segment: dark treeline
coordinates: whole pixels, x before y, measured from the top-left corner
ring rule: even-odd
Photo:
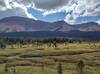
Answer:
[[[59,43],[74,43],[79,42],[77,43],[86,42],[90,42],[88,43],[95,42],[99,42],[97,41],[85,40],[79,39],[75,39],[61,38],[49,38],[41,39],[37,38],[39,39],[34,38],[30,38],[18,37],[19,38],[15,37],[17,38],[13,37],[14,38],[8,37],[3,37],[5,38],[1,37],[0,38],[0,48],[6,48],[6,45],[15,45],[13,44],[21,45],[34,44],[38,44],[36,45],[43,44],[53,44],[56,48],[56,44]]]

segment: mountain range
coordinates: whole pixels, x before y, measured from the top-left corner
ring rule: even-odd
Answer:
[[[40,37],[38,38],[53,37],[62,37],[74,39],[83,39],[88,40],[86,39],[91,40],[100,40],[100,25],[94,22],[93,22],[78,24],[71,25],[63,21],[53,22],[54,23],[39,21],[40,20],[35,20],[27,18],[14,16],[12,17],[8,17],[1,20],[0,21],[0,37],[4,36],[11,37],[33,37],[37,38]]]
[[[12,17],[8,17],[0,20],[0,30],[1,34],[3,32],[21,32],[36,31],[58,31],[66,33],[66,32],[73,31],[78,31],[89,32],[100,31],[100,25],[94,22],[85,23],[81,24],[77,24],[71,25],[63,21],[53,22],[54,23],[39,21],[40,20],[35,20],[27,18],[14,16]]]

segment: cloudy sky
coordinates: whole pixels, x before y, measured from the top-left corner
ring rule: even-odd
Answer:
[[[14,16],[18,16],[31,18],[35,20],[39,20],[48,22],[52,22],[64,20],[66,22],[72,24],[82,23],[91,22],[96,22],[100,23],[100,0],[0,0],[0,19],[7,17]]]

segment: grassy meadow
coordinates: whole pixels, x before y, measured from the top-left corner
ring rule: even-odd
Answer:
[[[12,43],[11,42],[8,38],[8,43],[7,40],[3,39],[5,40],[0,39],[1,42],[0,47],[0,74],[100,74],[100,42],[98,41],[75,41],[69,42],[71,41],[57,42],[57,40],[55,44],[55,40],[53,43],[46,42],[48,43],[42,43],[38,41],[34,43],[34,41],[32,42],[33,41],[26,43],[19,43],[17,39],[16,42]],[[6,45],[4,48],[4,44]]]

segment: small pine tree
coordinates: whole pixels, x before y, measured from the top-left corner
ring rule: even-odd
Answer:
[[[4,71],[7,72],[9,71],[9,64],[5,64],[5,68]]]
[[[79,74],[84,74],[84,69],[85,65],[83,61],[81,60],[80,60],[77,66],[78,66],[78,70]]]
[[[5,49],[6,47],[5,43],[1,42],[0,43],[0,48]]]
[[[62,69],[62,65],[63,64],[59,63],[58,64],[57,70],[58,74],[63,74]]]
[[[57,42],[55,41],[54,40],[53,44],[56,49],[57,46]]]
[[[12,74],[16,74],[16,71],[14,67],[12,70]]]

